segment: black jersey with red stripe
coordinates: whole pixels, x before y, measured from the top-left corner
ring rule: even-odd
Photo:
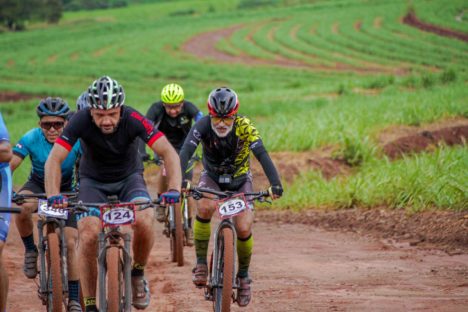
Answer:
[[[81,110],[74,114],[74,115],[65,128],[61,136],[57,139],[56,143],[70,150],[77,140],[81,138],[81,144],[83,152],[80,162],[79,171],[80,177],[88,177],[98,181],[109,183],[117,182],[127,177],[132,173],[143,171],[143,166],[138,153],[138,137],[142,139],[147,145],[152,146],[155,141],[164,134],[157,130],[150,121],[134,109],[127,106],[123,106],[121,112],[121,117],[115,132],[111,134],[104,134],[94,123],[89,109]]]

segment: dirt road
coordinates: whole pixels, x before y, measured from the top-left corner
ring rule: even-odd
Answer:
[[[256,222],[255,227],[255,250],[252,269],[254,296],[252,303],[245,310],[234,306],[233,311],[420,311],[465,311],[468,306],[468,254],[449,256],[440,251],[422,250],[407,246],[391,246],[382,242],[355,234],[324,231],[308,225],[290,224],[279,224]],[[147,269],[152,295],[152,302],[147,311],[173,312],[186,311],[210,311],[211,303],[203,300],[202,291],[193,287],[190,281],[190,271],[194,263],[194,253],[192,247],[185,250],[186,262],[183,268],[169,262],[168,240],[160,234],[162,229],[158,223],[157,240]],[[4,256],[10,277],[10,290],[7,311],[45,311],[37,298],[35,282],[24,278],[21,268],[23,250],[15,227],[12,226]]]

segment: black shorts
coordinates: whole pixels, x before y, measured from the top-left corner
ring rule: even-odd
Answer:
[[[107,183],[103,183],[87,177],[80,177],[80,185],[78,199],[84,202],[101,203],[105,203],[108,201],[107,196],[117,196],[120,201],[125,202],[129,202],[138,199],[145,199],[150,200],[151,198],[148,192],[142,173],[134,173],[119,182]],[[77,219],[79,220],[87,216],[99,216],[99,209],[95,208],[90,208],[90,212],[79,214]]]
[[[31,191],[29,192],[36,193],[45,193],[45,190],[44,183],[40,183],[34,180],[29,179],[22,187],[18,192],[19,193],[24,190]],[[65,226],[68,227],[77,228],[77,221],[76,216],[74,213],[70,213],[68,218],[65,223]],[[61,187],[60,191],[63,192],[73,192],[73,188],[70,182],[66,184],[62,184]]]
[[[243,177],[244,181],[243,182],[237,181],[233,184],[229,185],[225,185],[218,183],[209,175],[207,171],[203,170],[201,174],[199,181],[198,187],[203,188],[208,188],[217,191],[224,191],[228,190],[240,193],[244,193],[253,192],[253,180],[252,176],[250,172],[245,176]],[[252,199],[246,196],[246,200],[247,200],[251,209],[255,208],[254,207]]]

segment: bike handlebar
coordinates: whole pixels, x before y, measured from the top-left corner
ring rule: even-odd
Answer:
[[[132,205],[135,206],[139,206],[137,210],[139,211],[155,207],[158,203],[158,201],[154,200],[148,200],[150,201],[134,202],[125,202],[113,201],[97,203],[85,202],[80,201],[74,202],[69,202],[69,206],[87,211],[91,208],[105,206],[113,206],[113,205],[122,207],[123,206],[128,206]]]
[[[268,191],[251,192],[240,193],[232,191],[218,191],[207,188],[191,187],[187,190],[189,196],[191,196],[195,199],[207,198],[212,199],[227,199],[235,196],[239,194],[243,194],[245,196],[250,196],[253,200],[257,200],[261,202],[266,200],[267,197],[271,197]],[[203,193],[213,194],[217,196],[217,198],[211,198],[204,195]]]
[[[47,199],[47,194],[45,193],[40,193],[24,194],[20,194],[16,193],[12,199],[11,201],[15,203],[16,204],[22,204],[28,199]],[[72,198],[77,196],[79,194],[75,192],[63,192],[62,195]]]

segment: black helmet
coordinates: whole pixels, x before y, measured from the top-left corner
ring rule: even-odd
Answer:
[[[88,89],[88,100],[92,108],[106,110],[119,107],[123,105],[125,98],[125,94],[123,89],[121,85],[115,80],[108,76],[104,76],[94,81]]]
[[[89,92],[85,91],[78,97],[76,102],[77,110],[79,111],[84,109],[88,107],[90,107],[90,105],[88,101],[88,93]]]
[[[236,93],[232,90],[226,87],[223,87],[212,90],[208,97],[208,106],[209,114],[213,116],[220,117],[228,117],[236,114],[238,110],[239,106],[238,98]]]
[[[49,116],[53,116],[62,117],[66,119],[69,115],[70,111],[68,104],[62,99],[58,97],[56,98],[48,97],[41,100],[38,106],[37,105],[36,111],[39,117]]]

